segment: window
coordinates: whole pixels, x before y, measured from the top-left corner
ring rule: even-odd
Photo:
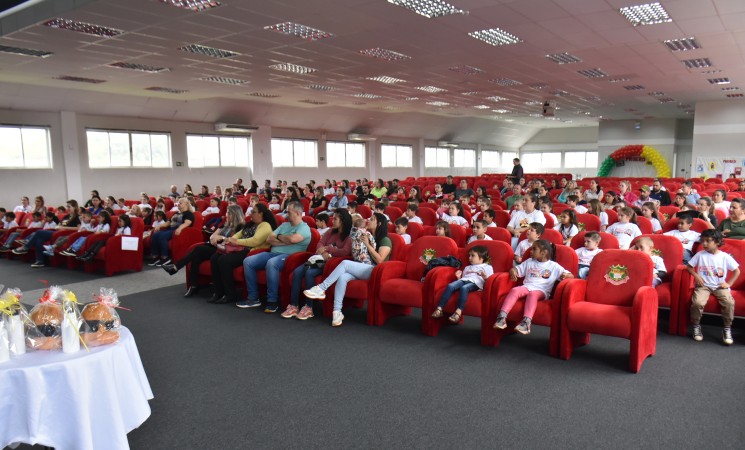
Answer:
[[[498,151],[485,151],[487,150],[481,152],[482,158],[482,168],[500,168],[500,155]]]
[[[0,126],[0,140],[3,144],[0,154],[0,168],[52,169],[51,149],[49,129],[45,127]]]
[[[272,140],[272,163],[274,167],[317,167],[317,142],[311,140],[285,139],[277,138]]]
[[[327,167],[365,167],[365,144],[361,143],[341,142],[327,142]]]
[[[502,152],[502,158],[501,169],[511,173],[514,166],[513,160],[518,157],[518,154],[514,152]],[[521,160],[521,166],[526,167],[525,161]]]
[[[412,167],[412,146],[402,145],[382,144],[381,149],[382,167]]]
[[[187,135],[187,158],[189,167],[193,168],[208,167],[249,167],[249,137],[227,136]]]
[[[425,147],[425,167],[450,167],[450,154],[448,148],[436,147]]]
[[[475,167],[476,163],[475,158],[475,150],[469,149],[454,149],[454,160],[453,167]]]
[[[564,152],[565,159],[564,168],[597,168],[598,164],[598,151],[593,151],[591,152]]]
[[[96,130],[86,130],[89,162],[89,168],[147,167],[158,168],[171,168],[171,159],[170,134],[160,133]]]
[[[562,152],[545,152],[543,153],[523,153],[521,159],[521,164],[525,167],[531,168],[535,170],[544,169],[551,169],[562,168],[561,161]]]

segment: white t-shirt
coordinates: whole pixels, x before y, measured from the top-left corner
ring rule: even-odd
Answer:
[[[329,228],[331,227],[327,227],[325,228],[320,228],[316,230],[318,231],[320,236],[322,236],[331,229]]]
[[[577,204],[574,208],[573,208],[577,214],[583,214],[587,213],[588,209],[585,206]]]
[[[531,242],[527,239],[523,239],[525,240],[520,241],[517,246],[514,254],[516,255],[522,260],[524,253],[532,246],[533,242]]]
[[[618,239],[620,249],[629,249],[631,241],[636,237],[643,235],[637,225],[631,222],[627,223],[616,222],[607,228],[607,232],[614,235]]]
[[[108,233],[110,230],[110,225],[108,224],[99,224],[94,228],[94,232],[99,233]]]
[[[547,214],[552,218],[554,225],[558,224],[559,222],[557,216],[555,214],[551,213],[544,213],[544,218],[545,216],[545,214]]]
[[[492,223],[487,224],[487,228],[490,227],[498,227],[496,223],[494,222],[490,222]]]
[[[409,234],[405,233],[400,235],[403,239],[406,245],[411,243],[411,237]]]
[[[421,218],[417,216],[416,216],[409,218],[407,217],[408,222],[418,223],[419,224],[423,224],[423,222]]]
[[[86,231],[93,231],[93,226],[91,222],[87,223],[81,222],[81,223],[78,229],[79,232]]]
[[[579,247],[581,248],[575,249],[575,251],[578,257],[578,265],[590,266],[592,259],[600,253],[603,249],[597,248],[591,251],[584,247]]]
[[[30,222],[28,226],[28,228],[43,228],[45,224],[39,221],[40,222]]]
[[[603,226],[607,227],[609,222],[608,215],[605,211],[601,211],[599,216],[601,227]]]
[[[209,206],[211,207],[207,207],[202,213],[202,216],[206,217],[207,215],[212,214],[216,214],[220,212],[220,208],[219,207],[215,207]]]
[[[668,232],[664,233],[664,235],[672,236],[679,240],[682,244],[684,249],[687,250],[692,251],[692,248],[695,242],[699,242],[700,237],[700,233],[689,229],[688,231],[684,232],[677,230],[672,230]]]
[[[702,278],[706,288],[717,289],[720,282],[727,282],[727,273],[736,269],[740,266],[735,259],[729,254],[719,250],[715,255],[703,250],[694,255],[688,263],[688,266],[693,267]]]
[[[526,227],[531,223],[536,222],[545,225],[546,221],[544,214],[539,210],[535,209],[532,213],[528,213],[523,210],[515,212],[507,226],[516,229]]]
[[[5,225],[5,229],[17,228],[18,226],[17,222],[15,220],[11,220],[11,221],[6,223]]]
[[[29,213],[32,211],[32,207],[30,204],[24,207],[23,205],[17,205],[13,210],[13,212],[17,214],[17,213],[22,212]]]
[[[131,229],[130,227],[126,227],[124,228],[118,228],[116,232],[116,235],[124,235],[128,236],[131,235]]]
[[[540,290],[545,294],[545,298],[548,299],[555,283],[560,278],[562,274],[568,271],[557,263],[550,260],[543,262],[539,262],[531,258],[529,258],[516,267],[518,273],[518,277],[524,277],[523,286],[530,291]]]
[[[723,201],[718,203],[714,202],[713,204],[715,208],[716,209],[721,210],[725,213],[726,217],[730,217],[729,209],[731,202],[729,201]]]
[[[560,232],[562,236],[563,239],[565,240],[569,239],[578,234],[579,231],[577,226],[572,224],[570,227],[565,227],[562,229],[561,224],[559,224],[554,227],[554,229]]]
[[[477,240],[492,240],[492,238],[488,235],[485,234],[483,239],[477,239],[477,236],[473,235],[468,239],[467,243],[469,243],[473,242]]]
[[[52,229],[56,229],[58,228],[58,224],[53,221],[49,222],[45,222],[43,226],[43,229],[48,230]]]
[[[666,272],[666,268],[663,260],[660,256],[656,255],[650,255],[652,261],[654,266],[653,269],[653,278],[660,280],[659,272]]]
[[[464,217],[458,216],[451,216],[447,214],[443,214],[442,219],[450,224],[454,224],[466,227],[468,226],[468,222],[467,221]]]
[[[154,222],[153,220],[152,226],[153,230],[158,230],[162,225],[166,223],[164,220],[155,220]]]
[[[484,283],[484,278],[479,274],[482,270],[488,276],[486,277],[493,275],[493,269],[490,264],[482,263],[483,264],[469,265],[464,268],[462,273],[461,280],[470,281],[477,285],[480,290],[483,289]]]
[[[662,230],[662,228],[659,220],[655,218],[651,218],[649,219],[652,224],[653,230],[653,232],[656,232]]]
[[[271,211],[279,211],[281,207],[281,205],[277,203],[272,203],[268,204],[268,209]]]

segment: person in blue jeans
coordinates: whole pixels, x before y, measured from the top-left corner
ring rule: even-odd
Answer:
[[[471,248],[468,255],[469,263],[463,270],[459,270],[455,272],[456,280],[448,284],[442,295],[438,305],[432,315],[433,318],[441,318],[443,315],[443,309],[446,305],[454,293],[458,292],[458,301],[456,311],[447,319],[452,323],[459,323],[470,292],[482,290],[486,279],[493,274],[493,269],[489,262],[489,256],[487,247],[477,245]]]
[[[236,303],[239,308],[251,308],[260,306],[257,275],[258,270],[265,270],[267,283],[267,300],[264,312],[273,313],[277,311],[279,300],[279,280],[280,274],[284,267],[286,259],[290,254],[306,251],[311,239],[311,232],[309,226],[301,220],[304,210],[302,203],[294,201],[287,205],[288,222],[283,222],[265,241],[271,245],[270,251],[261,253],[247,257],[243,263],[244,273],[247,289],[247,299]]]

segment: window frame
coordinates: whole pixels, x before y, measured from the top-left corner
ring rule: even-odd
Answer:
[[[450,148],[446,147],[429,146],[425,146],[425,168],[447,168],[451,167],[451,155]],[[427,156],[428,150],[435,150],[435,165],[427,165]],[[440,160],[442,151],[444,151],[447,155],[447,160],[446,164],[442,165]]]
[[[413,146],[404,144],[381,144],[381,168],[413,168]],[[387,150],[393,150],[395,153],[394,160],[395,158],[396,164],[394,165],[385,165],[385,158],[384,154]],[[403,157],[404,159],[408,159],[408,165],[403,165],[399,162],[402,158],[400,154],[401,149],[402,150],[408,151],[408,155]]]
[[[88,161],[88,168],[92,170],[111,169],[169,169],[173,167],[172,143],[171,132],[146,130],[117,129],[97,128],[85,128],[86,140],[86,146]],[[89,134],[90,132],[99,133],[107,133],[109,140],[108,150],[109,162],[109,166],[91,166],[91,140]],[[128,143],[128,165],[112,165],[111,133],[118,134],[126,134]],[[135,149],[133,146],[133,135],[145,135],[149,136],[150,165],[135,165]],[[154,158],[153,149],[153,136],[164,136],[167,141],[167,165],[153,165]]]
[[[326,166],[330,168],[363,168],[367,167],[366,161],[367,151],[367,145],[361,142],[341,141],[326,141]],[[334,145],[344,144],[344,164],[335,164],[331,165],[330,163],[332,159],[329,154],[329,144]],[[361,159],[362,165],[349,165],[348,162],[350,158],[350,151],[360,148],[362,152]],[[358,159],[359,155],[357,155]]]
[[[318,141],[313,139],[294,138],[278,137],[272,137],[270,143],[270,154],[273,167],[292,168],[318,168]],[[313,143],[314,147],[314,165],[295,165],[295,153],[297,150],[294,145],[296,142]],[[275,161],[275,149],[274,145],[275,141],[288,141],[292,143],[292,164],[277,164]]]
[[[43,125],[30,125],[8,124],[0,124],[0,128],[14,130],[18,130],[20,138],[20,154],[22,165],[4,165],[0,161],[0,170],[11,170],[15,169],[32,170],[54,170],[53,156],[51,138],[51,126]],[[30,159],[27,155],[34,150],[30,149],[27,151],[24,144],[24,130],[43,130],[46,142],[46,148],[44,152],[46,157],[46,164],[43,166],[28,166],[26,162]]]
[[[454,148],[453,151],[453,163],[452,167],[457,168],[476,168],[476,150],[468,148]],[[460,164],[462,165],[458,165],[458,155],[457,157],[458,152],[462,152],[463,154],[461,158],[465,159],[465,157],[470,151],[471,161],[472,165],[466,165],[464,161]]]
[[[250,154],[252,141],[250,136],[223,135],[211,134],[186,133],[187,164],[189,168],[251,168],[251,159]],[[217,151],[218,165],[211,164],[193,165],[192,164],[189,148],[189,139],[198,137],[202,139],[202,152],[204,148],[204,138],[217,138]],[[223,139],[230,139],[234,141],[238,139],[246,141],[246,165],[240,165],[236,162],[232,165],[223,163]],[[236,156],[235,145],[233,147],[233,161],[239,160]],[[202,161],[205,161],[204,155],[202,155]]]

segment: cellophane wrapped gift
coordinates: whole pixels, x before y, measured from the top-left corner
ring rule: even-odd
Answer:
[[[26,346],[29,349],[40,350],[56,350],[62,348],[62,334],[61,329],[64,316],[61,303],[63,294],[62,288],[58,286],[52,286],[47,289],[39,300],[39,303],[32,308],[29,314],[32,323],[26,333]]]
[[[82,311],[82,317],[84,321],[83,328],[83,340],[89,346],[100,346],[114,343],[119,340],[119,329],[121,326],[121,320],[116,310],[119,306],[118,296],[114,289],[108,288],[101,288],[99,294],[94,296],[94,302],[86,304]]]
[[[2,320],[5,324],[5,328],[8,336],[8,341],[9,351],[12,356],[19,356],[25,354],[26,350],[25,338],[26,330],[32,323],[24,306],[20,301],[22,294],[21,290],[17,288],[10,288],[0,296],[0,311],[2,311]]]
[[[9,322],[7,318],[12,316],[13,312],[14,296],[3,294],[0,298],[0,363],[4,363],[10,359],[10,334],[8,328]]]
[[[61,303],[63,312],[63,317],[61,333],[62,335],[62,348],[64,353],[74,353],[80,350],[80,345],[82,340],[81,331],[82,320],[76,296],[72,291],[67,290],[63,290]]]

